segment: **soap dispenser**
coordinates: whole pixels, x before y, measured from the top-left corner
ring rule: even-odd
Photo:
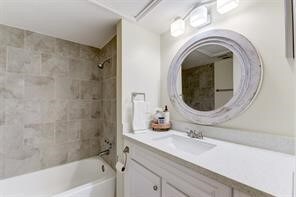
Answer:
[[[165,124],[169,124],[170,122],[170,113],[169,113],[167,105],[165,105],[165,108],[163,112],[164,116],[164,118],[165,120],[164,119]]]

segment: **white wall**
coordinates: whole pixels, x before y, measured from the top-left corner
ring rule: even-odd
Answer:
[[[161,101],[162,105],[169,105],[172,119],[185,121],[172,107],[167,94],[167,86],[166,82],[168,69],[171,61],[174,56],[183,43],[199,32],[215,28],[220,28],[234,30],[246,36],[254,45],[258,50],[262,57],[264,69],[264,78],[261,91],[249,109],[238,117],[225,123],[218,125],[220,127],[224,127],[276,134],[289,136],[293,136],[294,120],[294,99],[293,68],[294,61],[289,63],[285,56],[285,40],[284,11],[284,1],[280,0],[241,0],[239,7],[231,12],[224,15],[217,14],[214,8],[212,11],[213,19],[212,24],[200,30],[196,29],[189,29],[185,34],[177,38],[173,38],[168,33],[161,35]]]
[[[146,99],[150,104],[151,111],[158,107],[160,103],[160,36],[156,34],[152,33],[145,29],[133,23],[129,22],[125,20],[122,20],[122,121],[124,132],[131,129],[131,110],[132,106],[131,101],[131,92],[144,92],[146,95]]]
[[[150,102],[151,110],[159,106],[160,102],[160,36],[150,32],[135,24],[123,19],[117,26],[117,80],[117,137],[117,152],[118,160],[122,161],[123,141],[122,133],[131,131],[131,108],[132,110],[131,95],[132,92],[142,92],[146,93],[146,100]],[[122,174],[117,173],[116,196],[119,197],[123,196],[123,178]]]
[[[230,59],[226,59],[218,61],[214,63],[214,85],[215,105],[215,109],[216,109],[223,106],[224,105],[233,97],[234,91],[226,91],[218,92],[215,90],[220,89],[233,89],[234,85],[233,74],[233,67],[234,67],[232,58],[228,58]]]

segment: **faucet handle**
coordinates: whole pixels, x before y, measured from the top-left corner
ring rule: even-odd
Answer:
[[[194,131],[190,129],[189,129],[186,131],[187,135],[187,136],[192,137],[194,133]]]

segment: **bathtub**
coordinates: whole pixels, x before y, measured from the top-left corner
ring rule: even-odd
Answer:
[[[51,196],[58,197],[115,197],[115,173],[111,167],[102,160],[94,157],[51,168],[28,174],[6,179],[0,181],[0,197],[47,197]]]

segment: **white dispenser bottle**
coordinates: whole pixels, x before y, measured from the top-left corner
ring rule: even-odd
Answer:
[[[169,124],[170,122],[170,113],[169,113],[167,105],[165,105],[165,107],[164,112],[163,110],[165,120],[164,121],[165,124]]]

